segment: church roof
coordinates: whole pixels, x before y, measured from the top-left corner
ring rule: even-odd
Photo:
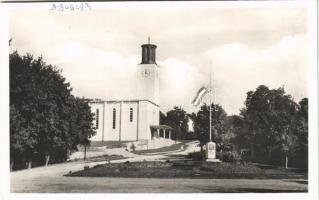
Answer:
[[[116,103],[125,102],[123,103],[135,102],[146,101],[158,107],[159,107],[159,105],[155,103],[154,102],[147,99],[140,99],[124,100],[110,100],[94,99],[88,99],[86,100],[90,103]]]

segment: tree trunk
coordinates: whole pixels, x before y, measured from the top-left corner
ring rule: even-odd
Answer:
[[[267,162],[272,164],[272,147],[268,147],[267,150]]]
[[[31,169],[32,167],[32,161],[28,161],[27,164],[27,169]]]
[[[255,156],[254,145],[255,144],[251,143],[250,148],[251,152],[250,150],[250,160],[253,161],[254,161]]]
[[[84,160],[86,160],[86,145],[84,145]]]
[[[285,162],[285,166],[287,170],[288,168],[288,156],[286,155],[285,159],[286,157]]]
[[[50,159],[50,155],[46,155],[45,158],[45,166],[47,166],[49,162]]]
[[[10,164],[10,171],[14,170],[13,169],[13,161],[11,161]]]

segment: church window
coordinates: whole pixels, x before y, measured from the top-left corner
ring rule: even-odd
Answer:
[[[133,108],[130,108],[130,122],[134,121],[133,120]]]
[[[96,109],[96,127],[94,128],[98,129],[99,127],[99,109]]]
[[[113,108],[113,121],[112,126],[114,130],[116,127],[116,110],[117,109]]]

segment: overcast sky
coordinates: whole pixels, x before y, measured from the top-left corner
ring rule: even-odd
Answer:
[[[228,114],[238,114],[240,109],[244,106],[244,101],[249,90],[255,90],[257,86],[264,84],[272,88],[284,86],[287,93],[292,95],[296,102],[307,95],[307,53],[309,40],[307,33],[307,9],[300,7],[289,7],[239,8],[231,7],[223,8],[215,6],[209,2],[190,7],[185,2],[177,3],[162,2],[159,7],[151,4],[136,4],[122,3],[121,7],[117,6],[100,8],[95,4],[91,4],[92,11],[49,11],[50,5],[41,9],[25,9],[21,10],[13,9],[10,14],[10,34],[13,39],[11,48],[23,54],[29,52],[37,56],[42,55],[47,63],[55,65],[64,70],[63,74],[71,84],[75,95],[88,98],[101,98],[106,100],[123,99],[133,99],[136,88],[135,82],[137,65],[141,60],[141,49],[140,45],[147,42],[147,37],[151,36],[151,43],[157,44],[157,62],[160,67],[160,102],[161,110],[165,112],[176,106],[180,106],[189,112],[196,111],[191,102],[200,86],[209,84],[209,67],[211,67],[214,77],[213,83],[217,86],[216,102],[223,106]]]

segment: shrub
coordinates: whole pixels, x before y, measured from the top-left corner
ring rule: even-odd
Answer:
[[[225,151],[221,152],[217,152],[217,159],[218,157],[221,161],[226,162],[236,162],[241,161],[241,156],[235,151]]]
[[[190,153],[185,157],[187,158],[194,159],[192,160],[200,161],[205,159],[205,156],[203,152],[192,152],[194,153]]]
[[[134,143],[132,143],[131,146],[132,151],[134,152],[136,149],[136,145],[135,147]]]

